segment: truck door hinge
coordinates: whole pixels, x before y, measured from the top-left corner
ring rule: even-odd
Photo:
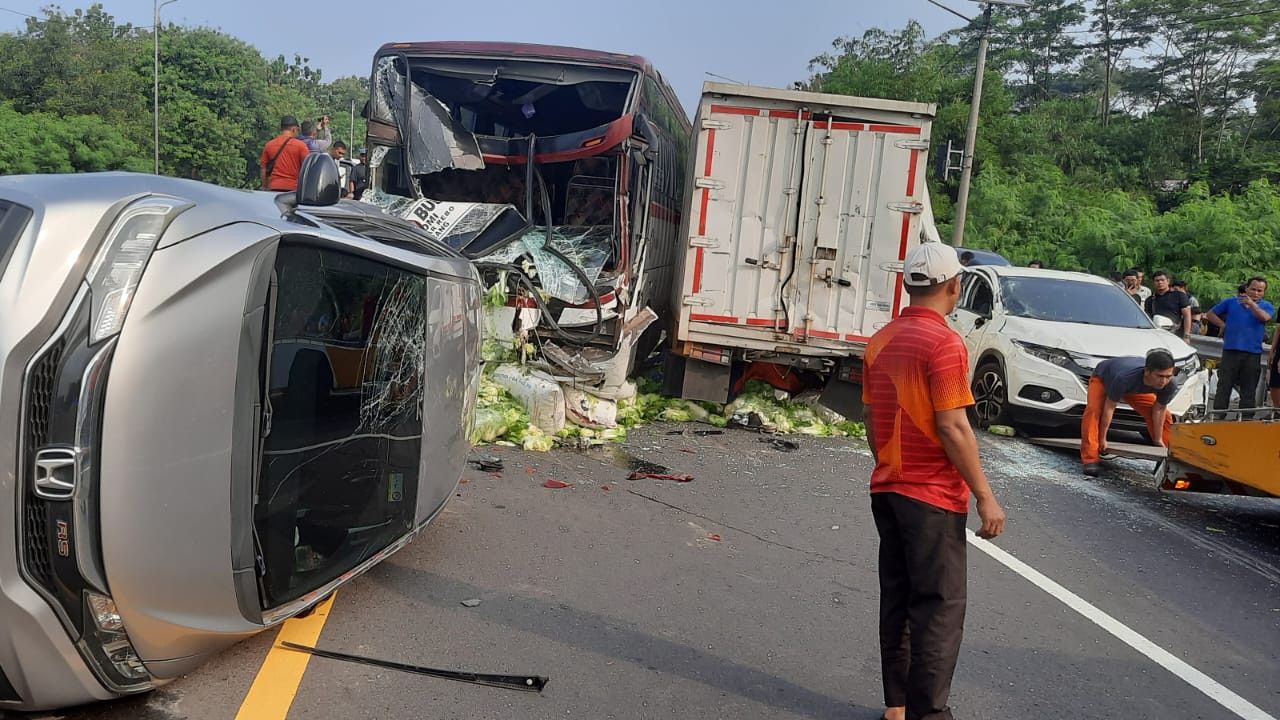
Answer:
[[[922,203],[918,202],[896,202],[887,204],[887,208],[893,211],[911,214],[918,214],[923,212],[924,207]]]
[[[704,130],[727,130],[731,128],[731,126],[729,122],[710,119],[703,119],[701,123],[701,128]]]
[[[699,306],[703,307],[712,305],[713,301],[708,298],[700,297],[696,295],[687,295],[683,297],[683,305],[690,306]]]
[[[719,248],[719,241],[711,237],[701,236],[692,236],[689,240],[689,244],[691,247],[712,248]]]
[[[913,140],[899,140],[894,143],[897,148],[913,150],[928,150],[931,146],[929,140],[919,139]]]
[[[722,182],[710,177],[700,177],[695,179],[695,187],[706,189],[723,189],[726,185]]]

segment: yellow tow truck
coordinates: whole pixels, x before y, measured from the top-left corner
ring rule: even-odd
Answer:
[[[1206,492],[1273,497],[1280,497],[1280,409],[1267,407],[1250,410],[1210,411],[1204,420],[1174,424],[1167,457],[1157,464],[1156,476],[1163,490]]]

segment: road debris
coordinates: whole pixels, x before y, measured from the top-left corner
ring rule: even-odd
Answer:
[[[989,433],[999,436],[1006,437],[1016,437],[1016,430],[1010,426],[1004,425],[990,425],[987,429]]]
[[[572,485],[563,481],[555,479],[548,479],[541,485],[545,488],[552,489],[563,489],[572,487]]]
[[[346,653],[325,650],[286,641],[280,644],[286,648],[324,658],[383,668],[461,682],[518,691],[541,693],[549,681],[549,677],[526,675],[511,675],[476,673],[433,668],[365,657]]]
[[[495,472],[504,470],[504,464],[501,458],[490,456],[480,456],[471,458],[467,461],[481,471],[486,472]]]
[[[794,441],[775,437],[760,438],[760,442],[770,444],[780,451],[787,452],[793,452],[800,449],[800,444]]]
[[[469,599],[463,600],[460,604],[466,607],[471,608],[477,607],[483,602],[479,599]]]
[[[683,483],[691,482],[694,479],[692,475],[660,473],[637,471],[633,471],[628,478],[630,480],[647,479],[666,480]]]
[[[708,534],[707,539],[716,542],[722,542],[722,537],[718,534],[710,533],[712,534]]]

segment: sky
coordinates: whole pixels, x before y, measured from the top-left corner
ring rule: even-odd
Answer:
[[[920,21],[931,38],[961,24],[960,20],[923,0],[786,0],[771,3],[716,0],[652,0],[648,3],[585,2],[578,0],[447,2],[427,0],[377,0],[369,4],[350,0],[310,0],[305,3],[250,2],[246,0],[180,0],[162,9],[163,22],[216,28],[256,46],[266,56],[301,54],[328,79],[369,74],[374,51],[388,41],[485,40],[545,43],[643,55],[668,79],[691,115],[708,72],[755,85],[782,87],[806,78],[808,60],[828,50],[836,36],[859,35],[870,28],[900,29],[910,18]],[[102,5],[118,22],[152,26],[153,0],[105,0]],[[0,31],[11,32],[24,28],[23,13],[37,15],[51,0],[0,0]],[[971,0],[947,0],[950,6],[969,16],[977,13]],[[59,0],[65,11],[90,5],[89,0]]]

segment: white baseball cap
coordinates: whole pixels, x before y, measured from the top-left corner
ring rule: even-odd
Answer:
[[[938,242],[926,242],[919,245],[908,254],[904,262],[903,278],[904,284],[911,286],[927,286],[940,284],[954,278],[962,272],[963,268],[955,249],[951,246]]]

